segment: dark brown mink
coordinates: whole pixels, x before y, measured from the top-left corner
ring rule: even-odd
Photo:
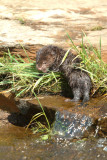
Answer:
[[[74,98],[70,100],[73,101],[79,101],[82,97],[83,101],[84,102],[85,102],[89,100],[90,90],[91,90],[92,84],[91,80],[87,72],[81,70],[79,69],[74,68],[80,64],[81,60],[81,59],[76,57],[76,55],[74,55],[70,52],[69,52],[67,57],[63,63],[61,64],[63,58],[66,52],[66,51],[59,47],[51,45],[46,45],[48,46],[45,46],[38,51],[36,57],[36,68],[41,71],[44,72],[48,72],[48,70],[53,71],[58,71],[62,72],[67,79],[70,86],[72,90]]]

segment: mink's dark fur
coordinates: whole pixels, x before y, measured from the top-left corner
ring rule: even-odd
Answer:
[[[48,70],[55,71],[59,71],[63,73],[64,75],[68,80],[68,82],[72,90],[74,98],[73,97],[72,101],[79,101],[81,97],[83,98],[83,102],[85,102],[89,100],[89,96],[92,85],[91,79],[90,78],[87,72],[83,71],[79,69],[75,69],[75,66],[79,65],[82,59],[78,58],[70,52],[69,52],[67,57],[63,63],[61,63],[64,56],[66,52],[66,51],[61,48],[51,45],[47,45],[49,46],[45,46],[42,48],[37,52],[36,61],[36,68],[41,71],[43,72],[47,72]]]

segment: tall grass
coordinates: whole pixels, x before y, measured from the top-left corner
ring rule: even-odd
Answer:
[[[80,46],[81,47],[77,47],[74,43],[71,38],[67,33],[68,38],[69,37],[71,44],[71,49],[74,49],[81,59],[82,61],[79,68],[82,70],[83,70],[89,73],[90,76],[93,84],[93,93],[92,93],[93,95],[99,92],[101,94],[105,94],[103,93],[107,92],[107,64],[102,60],[101,51],[101,39],[100,37],[99,44],[99,49],[98,49],[94,47],[93,46],[85,34],[84,32],[83,35],[87,39],[88,43],[89,44],[85,44],[83,40],[83,37],[82,38],[82,42]]]

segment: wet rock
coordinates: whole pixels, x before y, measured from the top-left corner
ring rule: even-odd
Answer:
[[[93,119],[85,115],[78,114],[74,113],[72,113],[65,111],[60,111],[62,112],[57,111],[55,116],[55,120],[52,131],[53,134],[56,134],[62,137],[71,138],[80,138],[84,136],[84,137],[88,137],[90,133],[89,130],[90,126],[91,128],[93,124]]]
[[[52,130],[53,134],[56,134],[63,137],[70,138],[78,138],[92,136],[98,136],[103,137],[107,136],[107,114],[106,110],[107,102],[107,97],[102,97],[91,99],[87,104],[83,105],[79,103],[69,102],[65,102],[66,97],[62,97],[57,95],[58,96],[38,96],[40,102],[43,107],[48,119],[49,119],[50,124],[53,124],[53,128]],[[13,97],[15,96],[8,93],[6,94],[1,94],[0,97],[2,101],[0,106],[4,109],[10,112],[10,114],[4,114],[0,112],[2,117],[4,116],[5,117],[1,119],[4,124],[8,123],[8,121],[12,124],[19,126],[26,126],[30,121],[33,115],[37,114],[35,113],[40,113],[42,110],[38,103],[39,102],[35,99],[27,99],[29,98],[21,99],[15,98]],[[44,123],[46,122],[44,116],[40,117],[38,120]]]
[[[15,98],[14,100],[15,96],[15,95],[8,92],[7,93],[5,92],[0,92],[0,108],[9,112],[20,112],[17,106],[16,107]]]
[[[102,137],[103,137],[107,136],[107,115],[106,117],[100,118],[98,120],[97,128],[96,132],[98,129],[98,135]]]
[[[81,103],[65,102],[65,98],[60,96],[38,96],[41,104],[43,107],[50,122],[53,123],[53,127],[52,130],[53,134],[56,134],[62,137],[71,138],[78,138],[92,136],[96,136],[105,137],[107,134],[106,130],[107,126],[106,108],[107,104],[107,99],[103,97],[91,99],[89,102],[84,105],[79,104]],[[27,114],[28,114],[28,116],[31,111],[31,114],[33,109],[33,113],[41,112],[42,110],[40,106],[38,105],[38,101],[35,99],[29,99],[31,100],[26,99],[24,100],[23,98],[23,101],[26,101],[26,107],[28,107]],[[20,100],[19,102],[17,98],[18,103],[20,103]],[[44,122],[45,120],[44,118],[44,120],[42,119]],[[25,104],[25,102],[22,103]],[[101,111],[102,109],[102,113]]]

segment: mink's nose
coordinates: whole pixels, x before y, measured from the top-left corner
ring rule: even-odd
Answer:
[[[36,68],[40,71],[41,71],[45,73],[47,72],[47,68],[43,65],[39,66],[37,63]]]

